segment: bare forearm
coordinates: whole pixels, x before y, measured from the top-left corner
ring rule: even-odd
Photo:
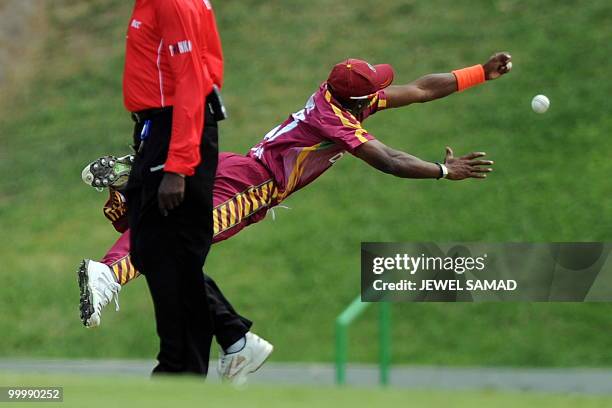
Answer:
[[[438,178],[440,174],[440,168],[434,163],[427,162],[409,154],[389,147],[377,141],[370,141],[362,146],[355,154],[360,158],[372,166],[385,173],[404,178]]]
[[[422,77],[415,81],[415,85],[424,90],[424,98],[422,102],[425,102],[445,97],[457,91],[457,81],[455,76],[451,73],[441,73],[437,74],[430,74]]]
[[[397,177],[404,178],[422,179],[429,178],[438,178],[440,175],[440,169],[437,164],[425,161],[417,157],[401,151],[394,151],[391,157],[392,157],[391,165],[389,167],[389,173]]]
[[[489,167],[481,166],[491,166],[494,162],[480,159],[485,156],[485,152],[474,152],[461,157],[455,158],[450,147],[446,147],[446,154],[443,165],[444,166],[422,160],[405,152],[399,151],[385,145],[377,140],[372,140],[358,147],[353,154],[366,162],[371,166],[383,172],[403,178],[413,178],[418,179],[431,178],[441,178],[443,169],[447,178],[454,180],[461,180],[467,178],[486,178],[486,174],[493,170]]]
[[[387,88],[386,92],[390,107],[398,107],[408,105],[412,103],[422,103],[441,98],[449,95],[457,91],[457,81],[455,76],[451,73],[441,73],[437,74],[428,74],[408,84],[404,85],[391,86]]]

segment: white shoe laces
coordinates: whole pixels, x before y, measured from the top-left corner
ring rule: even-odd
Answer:
[[[222,379],[224,378],[229,379],[228,372],[233,356],[231,355],[226,354],[222,349],[220,352],[218,368],[217,369],[219,375]]]
[[[100,302],[96,305],[96,312],[100,312],[102,308],[106,306],[111,300],[114,300],[116,308],[116,312],[120,310],[118,298],[119,291],[121,290],[121,285],[105,276],[105,274],[100,274],[98,280],[95,284],[93,288],[100,297]],[[102,290],[99,290],[101,286]]]

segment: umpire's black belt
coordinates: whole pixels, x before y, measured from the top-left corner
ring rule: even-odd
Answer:
[[[173,107],[171,105],[170,107],[149,109],[137,112],[132,112],[131,115],[133,121],[137,123],[143,123],[147,120],[151,119],[159,115],[172,111]]]
[[[225,107],[219,90],[215,84],[211,93],[206,97],[206,104],[215,121],[221,121],[227,118],[227,112]],[[169,106],[170,107],[158,108],[154,108],[132,113],[131,116],[135,123],[142,123],[159,115],[172,111],[173,107]]]

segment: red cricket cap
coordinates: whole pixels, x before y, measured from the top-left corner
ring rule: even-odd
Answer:
[[[392,83],[394,76],[393,68],[388,64],[372,65],[365,61],[357,59],[348,59],[336,65],[335,65],[330,74],[327,81],[329,85],[333,88],[334,95],[342,99],[358,99],[365,98],[387,87]]]

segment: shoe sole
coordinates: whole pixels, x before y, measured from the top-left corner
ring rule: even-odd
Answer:
[[[82,322],[85,327],[90,327],[89,320],[94,312],[93,303],[91,293],[89,289],[88,280],[87,266],[88,260],[83,260],[80,265],[77,274],[80,293],[80,317]]]
[[[86,166],[82,173],[82,179],[88,185],[97,189],[101,189],[109,187],[120,188],[126,184],[134,159],[134,155],[128,155],[119,158],[112,156],[103,156]]]

